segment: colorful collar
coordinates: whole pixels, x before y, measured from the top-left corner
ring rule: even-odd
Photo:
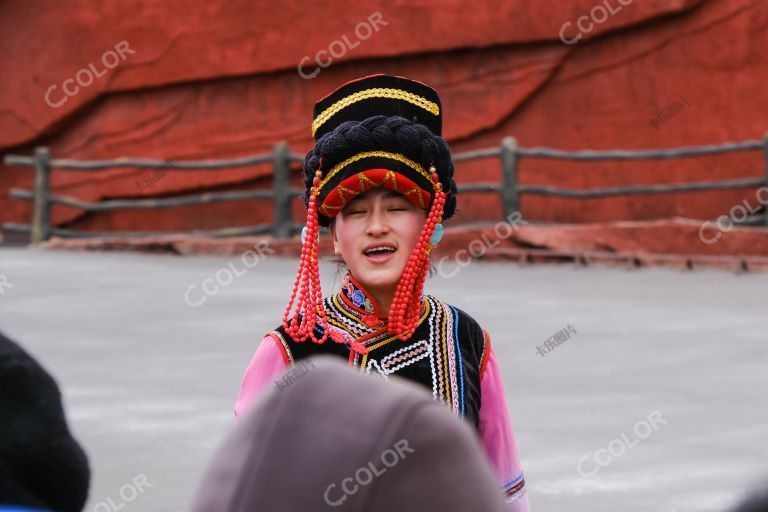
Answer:
[[[376,329],[382,329],[387,325],[388,319],[388,315],[382,314],[379,304],[373,296],[363,288],[357,280],[348,272],[342,284],[342,290],[335,295],[345,303],[348,308],[363,324]],[[428,307],[423,293],[421,297],[422,307],[422,312]]]
[[[375,298],[371,295],[348,273],[345,278],[342,284],[342,295],[356,308],[363,314],[372,314],[383,319],[385,317],[380,314],[380,308]]]

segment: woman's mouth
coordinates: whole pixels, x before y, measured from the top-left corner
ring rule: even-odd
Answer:
[[[364,255],[370,263],[381,264],[387,262],[392,258],[397,249],[393,244],[387,243],[379,243],[377,244],[371,244],[362,251]]]

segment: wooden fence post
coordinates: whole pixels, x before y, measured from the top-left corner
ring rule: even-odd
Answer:
[[[768,132],[765,133],[764,139],[763,150],[765,165],[765,184],[763,192],[758,191],[758,196],[761,200],[764,197],[763,194],[768,198]],[[768,204],[764,204],[764,224],[768,227]]]
[[[38,244],[49,239],[50,235],[50,204],[49,200],[50,192],[51,159],[48,147],[36,147],[34,153],[35,165],[35,174],[33,216],[30,240],[32,244]]]
[[[278,142],[273,147],[273,212],[272,237],[281,239],[288,238],[292,235],[292,199],[290,195],[290,154],[288,145],[284,142]]]
[[[512,214],[519,211],[519,196],[517,190],[518,147],[516,139],[512,137],[506,137],[502,139],[501,148],[502,178],[502,188],[501,193],[504,215],[504,219],[509,219]]]

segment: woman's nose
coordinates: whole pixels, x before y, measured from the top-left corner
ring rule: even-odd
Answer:
[[[369,216],[368,223],[366,227],[367,234],[374,236],[378,236],[388,232],[389,228],[385,212],[378,208],[374,208]]]

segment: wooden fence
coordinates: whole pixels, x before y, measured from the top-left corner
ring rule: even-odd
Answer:
[[[303,227],[293,222],[291,202],[302,197],[305,190],[290,186],[290,163],[304,161],[302,155],[291,153],[287,144],[282,142],[274,145],[271,153],[233,159],[196,161],[171,161],[129,158],[85,161],[53,158],[46,147],[37,147],[33,156],[6,155],[4,164],[33,167],[35,171],[34,190],[11,189],[10,194],[13,198],[34,203],[32,225],[4,223],[2,228],[8,232],[31,233],[30,241],[34,244],[47,240],[53,235],[67,237],[87,237],[113,235],[132,236],[149,236],[163,234],[156,232],[105,232],[78,231],[53,227],[50,222],[51,205],[64,205],[92,212],[101,212],[122,209],[157,209],[224,201],[269,200],[273,201],[273,220],[269,224],[193,232],[209,236],[239,236],[271,233],[275,238],[288,238]],[[688,192],[730,188],[768,187],[768,134],[762,139],[706,146],[643,150],[566,151],[542,147],[520,148],[513,137],[504,138],[499,147],[453,154],[454,163],[485,158],[499,158],[503,177],[500,183],[484,182],[458,185],[458,193],[490,193],[500,196],[504,220],[519,210],[520,194],[528,194],[583,199],[628,195]],[[704,182],[630,186],[576,190],[536,185],[519,185],[518,170],[521,159],[529,158],[588,161],[656,160],[706,156],[746,151],[762,151],[766,167],[760,177]],[[87,202],[72,197],[52,195],[50,191],[50,179],[52,170],[90,172],[116,168],[133,168],[189,172],[253,166],[269,162],[273,164],[273,183],[271,191],[264,189],[211,193],[165,198],[110,200]],[[768,224],[768,211],[762,220],[755,218],[747,222]]]

